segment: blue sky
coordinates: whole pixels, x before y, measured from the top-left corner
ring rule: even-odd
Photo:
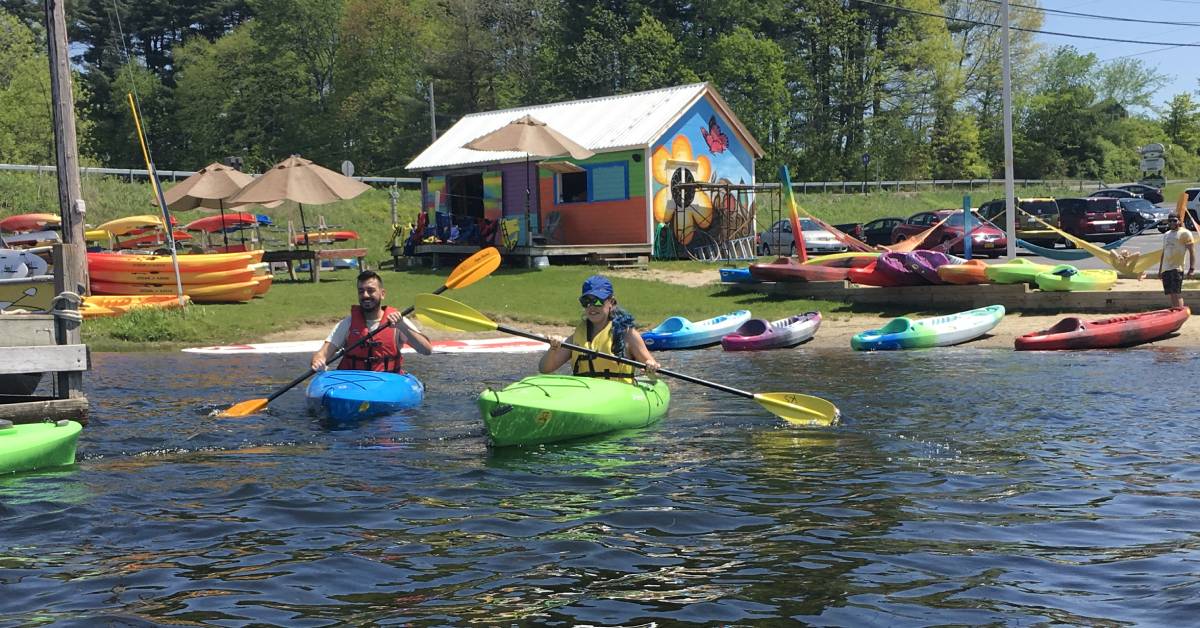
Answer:
[[[1168,22],[1173,24],[1149,24],[1093,19],[1046,13],[1042,30],[1097,36],[1172,43],[1200,43],[1200,26],[1179,26],[1180,21],[1200,24],[1200,0],[1042,0],[1041,6],[1050,9],[1117,17]],[[1092,52],[1103,62],[1130,54],[1173,79],[1156,96],[1156,104],[1164,104],[1175,94],[1186,91],[1196,93],[1200,88],[1200,48],[1181,47],[1162,50],[1165,46],[1087,40],[1039,34],[1036,38],[1048,47],[1071,45],[1083,53]],[[1015,4],[1033,4],[1020,0],[1009,0]],[[1012,7],[1013,12],[1022,10]]]

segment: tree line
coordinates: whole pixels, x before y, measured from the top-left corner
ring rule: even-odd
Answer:
[[[125,93],[137,94],[157,164],[164,168],[193,169],[226,156],[239,156],[255,172],[294,152],[328,165],[351,159],[361,175],[394,176],[431,141],[430,116],[441,131],[467,113],[638,91],[698,81],[711,81],[766,150],[760,174],[788,164],[796,180],[968,178],[1003,176],[999,3],[980,0],[348,0],[78,0],[68,3],[81,149],[92,164],[135,168],[142,163]],[[1011,35],[1016,175],[1021,178],[1079,177],[1127,181],[1139,177],[1137,147],[1153,142],[1167,144],[1168,178],[1200,175],[1200,106],[1195,93],[1176,94],[1164,108],[1152,106],[1167,79],[1135,56],[1105,62],[1068,46],[1047,49],[1022,29]],[[0,0],[0,162],[53,163],[42,0]],[[1013,26],[1040,28],[1040,11],[1013,9]]]

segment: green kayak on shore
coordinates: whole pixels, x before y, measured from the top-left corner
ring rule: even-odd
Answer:
[[[82,426],[79,422],[62,420],[56,423],[42,423],[15,425],[8,421],[0,421],[0,474],[4,474],[73,464],[75,460],[76,444]]]
[[[1091,269],[1079,270],[1073,266],[1064,264],[1055,267],[1049,272],[1037,274],[1036,279],[1037,286],[1044,291],[1103,291],[1111,289],[1118,279],[1117,271],[1105,269]]]
[[[989,282],[999,284],[1013,284],[1022,283],[1035,284],[1037,274],[1051,272],[1055,266],[1031,262],[1022,258],[1018,258],[1008,262],[997,264],[991,264],[984,270]]]
[[[478,398],[478,403],[491,443],[495,446],[537,445],[601,434],[618,430],[644,427],[660,420],[667,412],[670,401],[670,390],[664,381],[639,379],[633,384],[599,378],[580,377],[565,375],[537,375],[522,379],[499,390],[485,389]]]

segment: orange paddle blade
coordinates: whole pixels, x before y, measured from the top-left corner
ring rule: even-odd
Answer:
[[[243,417],[258,413],[264,409],[268,403],[268,399],[264,398],[253,399],[240,402],[223,411],[217,415],[221,417]]]
[[[501,256],[495,247],[489,247],[480,250],[466,259],[455,268],[445,282],[446,289],[456,289],[465,287],[488,276],[500,266]]]

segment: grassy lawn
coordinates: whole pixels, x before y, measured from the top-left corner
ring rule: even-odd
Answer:
[[[129,351],[176,348],[186,346],[260,341],[268,334],[314,324],[331,325],[347,313],[355,298],[354,274],[351,270],[322,274],[333,278],[320,284],[277,282],[265,297],[247,304],[197,305],[182,311],[147,310],[118,318],[89,320],[83,327],[84,340],[96,351]],[[514,324],[574,324],[579,315],[578,288],[587,276],[604,270],[594,266],[559,266],[540,271],[503,269],[476,284],[445,293],[497,319]],[[696,320],[747,308],[757,316],[773,319],[816,309],[827,315],[838,311],[849,317],[846,304],[731,292],[717,284],[697,288],[639,279],[615,278],[617,300],[637,317],[639,326],[649,328],[668,316],[681,315]],[[383,272],[388,304],[401,308],[409,306],[417,293],[430,292],[442,285],[450,269],[435,271],[414,270],[399,273]],[[707,270],[716,275],[715,266]]]

